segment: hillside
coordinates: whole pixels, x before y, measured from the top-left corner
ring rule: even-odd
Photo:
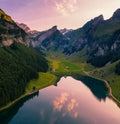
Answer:
[[[89,21],[82,27],[75,30],[70,30],[64,29],[59,31],[57,28],[57,26],[55,26],[50,29],[30,36],[30,45],[35,48],[37,49],[41,49],[47,51],[51,50],[54,51],[58,51],[63,53],[66,55],[70,56],[75,55],[78,53],[81,55],[77,54],[78,55],[76,56],[81,56],[82,52],[83,51],[84,51],[85,61],[86,61],[96,67],[102,67],[106,65],[114,62],[120,59],[120,13],[120,9],[117,9],[112,16],[112,17],[105,21],[103,15],[101,15],[92,19]]]
[[[19,42],[23,44],[28,45],[29,43],[28,35],[27,35],[23,29],[19,28],[9,15],[7,15],[4,11],[0,9],[0,46],[8,46],[12,44],[14,42]]]
[[[17,98],[24,94],[25,92],[26,87],[28,83],[31,79],[38,78],[38,72],[46,72],[48,69],[48,65],[47,61],[41,53],[42,52],[38,52],[32,48],[28,47],[29,45],[29,38],[27,33],[22,29],[16,25],[16,24],[9,15],[7,15],[4,11],[0,10],[0,108],[5,105],[13,101]]]
[[[39,32],[40,31],[35,30],[31,30],[26,24],[22,23],[20,23],[16,22],[17,26],[24,30],[25,32],[31,35]]]
[[[83,27],[76,30],[71,31],[65,34],[65,36],[72,40],[72,48],[69,48],[69,47],[64,51],[66,55],[71,53],[71,49],[73,49],[72,53],[84,50],[87,52],[87,62],[88,62],[97,67],[101,67],[107,64],[107,63],[111,63],[119,59],[120,59],[120,38],[120,9],[119,9],[117,10],[116,10],[111,18],[107,20],[104,20],[103,16],[101,15],[93,19],[86,23]]]
[[[34,78],[38,78],[38,73],[39,71],[46,72],[48,68],[48,65],[46,60],[32,48],[29,48],[21,44],[17,43],[13,43],[12,45],[8,47],[4,47],[0,48],[0,106],[3,105],[4,105],[14,100],[24,93],[25,91],[26,86],[29,81]]]
[[[31,35],[30,40],[31,38],[30,45],[33,47],[39,49],[47,50],[48,52],[48,50],[59,51],[63,52],[64,50],[64,48],[69,47],[70,41],[71,40],[67,40],[69,39],[63,35],[57,28],[57,26],[53,26],[51,29],[41,32],[37,33],[37,35],[35,34]]]

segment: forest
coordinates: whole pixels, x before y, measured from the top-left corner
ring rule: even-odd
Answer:
[[[46,72],[48,68],[48,64],[46,59],[44,58],[43,54],[38,53],[38,51],[16,42],[14,42],[11,46],[7,47],[4,47],[6,46],[0,48],[0,106],[6,105],[8,103],[14,100],[24,93],[25,92],[25,88],[27,84],[30,80],[34,78],[38,78],[38,72]]]

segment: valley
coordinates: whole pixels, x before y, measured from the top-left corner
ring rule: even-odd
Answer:
[[[114,102],[118,105],[116,109],[118,110],[118,106],[120,106],[120,9],[117,9],[109,19],[105,20],[104,19],[103,15],[101,15],[92,19],[76,30],[70,29],[69,30],[65,29],[59,30],[56,25],[49,29],[43,31],[31,30],[26,24],[22,23],[17,23],[8,15],[4,11],[0,9],[0,119],[11,109],[18,104],[24,99],[39,92],[41,92],[45,89],[49,89],[49,87],[53,87],[53,85],[57,87],[58,83],[61,79],[65,78],[63,82],[65,81],[69,82],[69,78],[74,82],[78,81],[85,85],[88,88],[86,92],[90,91],[93,95],[92,99],[95,97],[98,101],[94,101],[97,102],[97,106],[99,106],[98,100],[99,101],[104,101],[107,99],[109,104],[114,104]],[[67,87],[76,92],[74,88],[68,86]],[[111,98],[114,101],[110,102]]]
[[[77,61],[75,62],[72,61],[72,57],[71,59],[70,56],[66,56],[59,54],[57,56],[56,52],[54,55],[52,51],[52,57],[53,58],[49,59],[52,64],[52,69],[54,69],[53,74],[64,75],[72,75],[76,74],[82,76],[91,76],[95,78],[98,78],[102,80],[106,80],[110,86],[111,87],[113,96],[119,101],[120,101],[120,91],[119,89],[120,85],[119,80],[120,82],[120,76],[116,74],[115,73],[115,66],[117,62],[114,63],[105,67],[100,68],[96,68],[93,66],[85,62],[77,62]],[[75,61],[75,59],[73,60]]]

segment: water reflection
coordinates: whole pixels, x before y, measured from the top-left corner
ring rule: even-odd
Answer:
[[[78,113],[77,110],[78,104],[79,104],[77,100],[73,98],[68,98],[70,97],[68,93],[64,92],[60,94],[61,95],[56,98],[55,99],[53,102],[53,104],[54,112],[59,111],[59,112],[62,111],[62,117],[64,117],[69,114],[69,116],[70,116],[75,119],[78,117]]]
[[[39,95],[39,92],[35,92],[35,93],[30,95],[23,98],[18,102],[12,106],[12,107],[1,112],[0,113],[0,124],[8,124],[8,123],[16,114],[19,110],[24,104],[24,103],[30,99],[34,98],[34,97]]]
[[[59,86],[51,86],[42,90],[39,91],[39,96],[36,96],[26,102],[27,98],[19,107],[14,108],[16,112],[14,113],[13,111],[13,114],[11,109],[11,113],[7,114],[7,116],[11,116],[9,118],[8,124],[120,124],[120,110],[114,102],[107,97],[104,99],[106,99],[104,102],[103,97],[100,97],[101,101],[95,98],[92,91],[94,91],[91,87],[91,90],[87,85],[85,86],[81,81],[73,79],[72,77],[66,77],[65,79],[63,76],[57,85]],[[98,84],[97,82],[96,85]],[[9,115],[12,114],[14,115]]]
[[[67,94],[69,93],[64,92],[62,93],[61,93],[59,97],[58,97],[53,101],[54,109],[55,110],[61,111],[61,110],[64,106],[64,105],[67,100],[69,95]]]
[[[104,82],[88,77],[85,77],[75,76],[75,79],[83,81],[81,82],[84,83],[91,91],[96,98],[101,101],[101,100],[105,100],[108,93],[108,89],[105,85]]]

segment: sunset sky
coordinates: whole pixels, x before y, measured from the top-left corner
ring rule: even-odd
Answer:
[[[65,28],[72,29],[70,28],[74,29],[78,28],[82,26],[88,21],[93,18],[100,15],[101,14],[103,14],[104,18],[107,19],[111,17],[113,13],[116,9],[120,8],[120,0],[0,0],[0,8],[2,9],[8,14],[16,21],[22,23],[22,22],[26,24],[32,29],[34,29],[39,30],[39,31],[48,29],[55,25],[57,25],[59,29]]]

